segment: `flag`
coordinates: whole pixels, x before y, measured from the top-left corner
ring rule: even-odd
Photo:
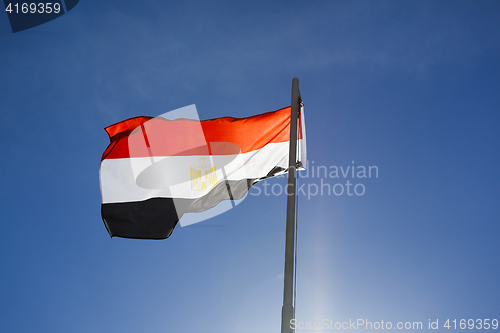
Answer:
[[[164,239],[170,236],[178,222],[185,214],[205,212],[212,209],[223,201],[242,200],[252,186],[261,180],[287,172],[288,164],[291,108],[287,107],[279,110],[245,118],[226,117],[201,121],[183,118],[172,120],[161,117],[138,117],[125,120],[105,128],[111,142],[101,157],[100,180],[102,199],[102,218],[109,234],[117,237],[148,239]],[[299,157],[297,167],[305,167],[305,128],[302,111],[298,121]]]

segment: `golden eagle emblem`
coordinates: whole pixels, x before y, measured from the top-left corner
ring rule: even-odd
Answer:
[[[208,191],[211,187],[217,183],[216,168],[212,165],[206,165],[206,158],[200,158],[200,162],[199,166],[191,166],[190,170],[191,182],[191,189],[195,195],[203,194]]]

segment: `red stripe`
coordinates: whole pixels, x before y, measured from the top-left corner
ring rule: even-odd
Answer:
[[[112,142],[114,137],[118,134],[122,134],[126,133],[129,134],[133,130],[145,122],[153,118],[154,117],[141,116],[139,117],[131,118],[114,124],[109,126],[104,129],[108,134]]]
[[[126,120],[106,128],[110,138],[111,142],[103,155],[103,159],[111,159],[137,157],[147,157],[151,156],[146,146],[145,141],[149,144],[152,156],[222,155],[243,153],[259,149],[270,143],[289,142],[290,106],[282,109],[246,118],[238,118],[226,117],[207,120],[200,122],[186,119],[168,120],[161,118],[139,117]],[[141,129],[142,124],[146,130],[145,135]],[[203,131],[204,137],[200,133],[200,124]],[[210,147],[205,143],[210,142]]]

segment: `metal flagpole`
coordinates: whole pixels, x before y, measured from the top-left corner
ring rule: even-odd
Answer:
[[[281,333],[293,333],[294,331],[291,327],[291,321],[294,317],[293,299],[294,273],[294,260],[295,238],[295,214],[296,192],[296,159],[297,137],[297,117],[299,110],[299,82],[298,78],[294,78],[292,82],[291,124],[290,130],[289,164],[287,194],[287,208],[286,231],[285,257],[284,276],[284,294],[282,312],[282,320]]]

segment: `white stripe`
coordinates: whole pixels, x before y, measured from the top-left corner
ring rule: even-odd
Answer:
[[[184,156],[154,157],[154,162],[150,157],[144,158],[106,159],[101,163],[100,172],[102,203],[114,203],[146,200],[152,198],[166,197],[171,198],[185,198],[192,199],[202,197],[214,186],[226,180],[234,180],[251,179],[265,177],[276,166],[288,168],[288,159],[289,142],[269,143],[261,149],[237,155],[199,156]],[[209,186],[205,189],[196,188],[192,189],[191,176],[191,168],[201,172],[204,183]],[[205,180],[205,171],[210,169],[200,167],[200,158],[206,158],[205,163],[207,167],[215,166],[217,182],[212,184]]]

